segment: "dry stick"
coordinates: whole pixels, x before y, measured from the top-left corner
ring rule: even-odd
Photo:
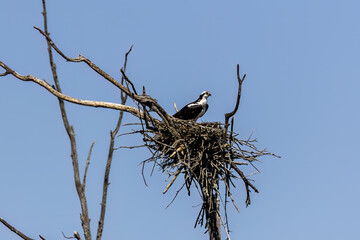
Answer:
[[[172,185],[180,173],[182,169],[182,167],[180,167],[175,173],[173,178],[167,186],[165,190],[164,189],[163,194],[165,194]]]
[[[72,58],[68,57],[59,49],[48,35],[40,29],[36,27],[33,27],[37,30],[43,35],[44,35],[51,46],[56,52],[66,60],[72,62],[84,62],[91,68],[100,75],[113,84],[117,87],[128,96],[135,100],[143,105],[151,107],[166,123],[172,127],[174,127],[174,125],[168,114],[166,112],[156,101],[156,100],[148,96],[140,96],[135,93],[131,92],[129,89],[105,72],[95,64],[85,57],[80,55],[78,58]],[[132,84],[128,77],[126,75],[122,68],[121,71],[127,82]]]
[[[68,134],[71,145],[71,154],[75,184],[81,206],[82,213],[80,216],[81,221],[85,239],[87,240],[91,240],[90,219],[88,215],[88,210],[86,197],[85,192],[85,185],[81,184],[78,159],[76,143],[75,135],[73,127],[69,123],[65,108],[64,101],[60,98],[58,98],[59,102],[60,109],[63,121],[64,126]],[[46,38],[48,47],[49,60],[57,92],[61,93],[61,89],[56,70],[56,66],[53,60],[51,44],[49,40],[49,33],[47,27],[47,20],[46,5],[45,0],[42,0],[43,6],[43,12],[42,12],[44,19],[44,30],[43,34]]]
[[[158,114],[160,118],[164,120],[167,125],[169,129],[175,136],[180,137],[177,131],[173,129],[175,128],[175,126],[171,118],[172,118],[155,100],[148,96],[141,96],[132,94],[130,97],[140,103],[144,106],[148,106]],[[134,87],[132,83],[125,73],[123,69],[121,69],[121,72],[126,81],[131,84],[134,89]]]
[[[233,203],[239,213],[239,211],[232,198],[231,195],[229,184],[230,180],[230,171],[228,171],[228,163],[225,163],[225,166],[227,170],[226,174],[226,178],[223,180],[225,185],[226,185],[225,190],[225,196],[224,211],[227,229],[224,228],[227,234],[230,231],[229,226],[229,224],[227,212],[227,208],[228,196],[230,196]],[[232,145],[233,133],[234,121],[234,117],[232,117],[231,120],[231,131],[229,139],[229,144]],[[230,162],[234,160],[231,158],[232,152],[232,151],[230,148],[230,154],[229,158]],[[222,221],[222,218],[221,219]]]
[[[0,77],[7,76],[5,75],[11,74],[7,71],[5,72],[0,74]]]
[[[249,187],[250,187],[257,193],[259,192],[255,186],[251,183],[249,181],[241,170],[239,170],[235,164],[231,163],[231,167],[237,172],[242,179],[245,185],[246,189],[247,197],[245,203],[246,203],[246,207],[251,204],[250,194],[250,190]]]
[[[229,229],[227,228],[226,227],[224,222],[219,212],[218,213],[219,216],[224,229],[227,236],[227,240],[231,240],[229,233]],[[227,226],[227,223],[226,224]]]
[[[2,223],[9,229],[20,237],[25,240],[33,240],[32,238],[28,237],[22,233],[14,227],[11,225],[6,221],[2,218],[0,218],[0,222]]]
[[[61,93],[61,90],[56,87],[56,89],[49,84],[45,81],[41,80],[38,78],[31,75],[22,75],[16,72],[4,63],[0,61],[0,66],[8,71],[12,75],[18,79],[24,81],[31,81],[36,83],[41,86],[47,90],[55,96],[63,100],[77,104],[86,106],[106,108],[126,111],[138,117],[143,117],[143,114],[141,113],[135,108],[114,103],[108,102],[97,101],[85,100],[74,98]]]
[[[137,117],[144,119],[144,113],[139,111],[138,109],[133,107],[115,103],[98,101],[84,100],[71,97],[62,93],[61,90],[56,87],[56,89],[46,82],[38,78],[31,75],[27,75],[27,76],[19,74],[4,63],[0,60],[0,66],[7,71],[12,75],[18,79],[24,81],[31,81],[36,83],[44,88],[59,99],[76,104],[93,107],[98,107],[111,109],[124,111],[129,113]],[[159,120],[153,119],[155,122]]]
[[[67,236],[62,232],[63,237],[67,239],[74,239],[81,240],[81,238],[78,232],[76,231],[75,230],[73,236],[69,237]]]
[[[95,143],[95,141],[93,141],[89,150],[88,156],[87,157],[85,169],[83,178],[83,182],[82,184],[84,188],[84,192],[85,191],[86,179],[87,175],[88,167],[90,163],[90,159],[93,147]]]
[[[67,61],[72,62],[84,62],[91,68],[96,72],[107,80],[109,81],[116,86],[122,91],[126,93],[129,96],[133,94],[125,87],[125,86],[121,84],[101,69],[95,64],[93,63],[88,59],[87,58],[80,55],[79,56],[78,58],[71,58],[66,56],[55,44],[48,34],[40,29],[34,26],[34,28],[40,32],[47,40],[51,47],[61,56]]]
[[[173,203],[179,193],[183,188],[185,186],[185,182],[177,191],[171,202],[166,206],[166,209]]]
[[[232,202],[238,213],[240,213],[240,211],[235,202],[235,200],[234,200],[230,191],[230,187],[226,181],[225,180],[224,178],[223,181],[224,182],[226,191],[228,191],[228,196],[231,198]],[[226,213],[226,208],[225,210],[225,215]],[[227,219],[226,217],[226,221],[228,221]]]
[[[96,239],[99,240],[101,239],[103,230],[105,217],[107,198],[108,187],[110,183],[109,182],[109,177],[113,156],[114,148],[114,144],[116,136],[117,135],[121,125],[123,117],[123,111],[120,111],[119,117],[115,128],[113,131],[110,131],[110,144],[109,146],[108,157],[105,170],[103,186],[102,200],[101,207],[100,215],[98,223],[97,235]],[[127,53],[126,51],[124,65],[123,67],[125,72],[126,69],[128,56],[131,51],[133,46],[131,46]],[[127,99],[127,95],[125,95],[122,91],[121,93],[121,102],[123,106],[126,103]],[[124,78],[122,76],[122,83],[124,82]]]
[[[231,117],[236,113],[238,109],[241,96],[242,84],[245,79],[246,75],[245,73],[243,76],[243,78],[240,78],[239,68],[239,64],[237,64],[237,77],[239,85],[238,86],[238,92],[236,104],[234,110],[232,112],[228,113],[225,114],[225,135],[227,132],[228,126],[228,122],[230,118]]]

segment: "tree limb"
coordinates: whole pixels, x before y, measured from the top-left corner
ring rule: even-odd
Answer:
[[[88,213],[88,209],[86,197],[85,192],[85,185],[81,184],[79,168],[77,149],[75,135],[74,131],[73,126],[71,126],[68,120],[63,99],[58,97],[61,114],[63,121],[64,126],[69,137],[71,148],[71,154],[75,184],[79,199],[81,207],[82,214],[80,214],[81,223],[84,231],[84,236],[86,240],[91,240],[90,219]],[[47,36],[46,40],[47,40],[49,59],[50,64],[53,77],[57,91],[54,92],[61,95],[61,91],[60,84],[58,79],[56,70],[56,66],[53,60],[52,52],[51,43],[48,39],[50,35],[47,28],[47,20],[46,5],[45,0],[42,0],[43,6],[44,28],[45,32],[43,32],[44,36]],[[48,90],[48,86],[50,85],[43,81],[40,83],[46,83],[46,85],[41,85]],[[29,75],[28,77],[32,77],[35,81],[39,80]],[[16,77],[20,79],[17,75]],[[37,82],[38,84],[41,82]]]
[[[110,142],[107,161],[104,176],[103,189],[101,207],[100,215],[98,223],[97,235],[96,239],[99,240],[101,239],[104,225],[106,208],[107,199],[108,187],[110,183],[109,182],[109,177],[113,156],[114,148],[114,144],[116,136],[120,128],[122,122],[123,116],[124,111],[120,111],[118,120],[115,129],[112,131],[110,131]],[[131,47],[125,55],[125,59],[123,69],[123,71],[126,71],[127,61],[128,56],[132,49],[132,45]],[[123,106],[126,103],[128,95],[122,93],[121,91],[121,102]],[[124,82],[124,77],[122,77],[122,85]]]
[[[95,143],[95,141],[93,141],[89,150],[88,157],[87,157],[85,169],[83,178],[83,182],[82,184],[85,192],[85,190],[86,180],[88,167],[90,163],[90,159],[93,147]]]
[[[239,64],[237,64],[237,77],[239,85],[238,86],[238,93],[235,107],[233,111],[225,114],[225,134],[226,134],[228,127],[228,122],[230,118],[231,117],[237,112],[239,105],[241,96],[242,84],[245,79],[246,75],[245,73],[242,78],[240,77],[239,68]]]
[[[127,82],[131,84],[134,92],[131,92],[129,89],[105,72],[95,64],[85,57],[80,55],[76,58],[71,58],[65,55],[55,44],[48,34],[40,29],[34,26],[34,28],[40,32],[47,40],[47,41],[54,50],[67,61],[74,62],[84,62],[91,68],[96,72],[114,85],[127,95],[144,106],[147,106],[154,110],[169,126],[174,127],[173,121],[171,119],[164,109],[156,102],[156,100],[148,96],[143,96],[137,95],[134,85],[132,83],[126,75],[123,69],[121,69],[121,73],[122,73]]]
[[[24,81],[31,81],[36,83],[41,86],[47,90],[52,94],[58,98],[65,101],[80,105],[95,107],[107,108],[111,109],[120,110],[127,112],[137,117],[144,119],[144,113],[133,107],[115,103],[98,101],[86,100],[79,99],[68,96],[59,91],[59,87],[54,88],[49,84],[45,81],[41,80],[38,78],[31,75],[27,75],[27,76],[19,74],[4,63],[0,60],[0,66],[5,69],[8,73],[12,75],[18,79]]]
[[[67,61],[72,62],[83,62],[85,63],[96,72],[114,85],[129,96],[133,95],[132,94],[127,88],[101,69],[97,65],[93,63],[87,58],[83,56],[79,55],[79,57],[75,58],[71,58],[65,55],[55,44],[48,34],[37,27],[33,27],[40,32],[46,39],[50,46],[61,56]]]
[[[11,225],[6,221],[2,218],[0,218],[0,222],[2,223],[9,229],[20,237],[25,240],[33,240],[32,238],[28,237],[24,234],[22,233],[14,227]]]

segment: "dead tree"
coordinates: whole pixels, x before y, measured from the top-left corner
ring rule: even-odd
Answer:
[[[4,71],[0,77],[11,75],[19,80],[33,82],[44,88],[58,99],[63,122],[71,144],[71,155],[75,184],[81,207],[81,221],[85,240],[91,240],[90,220],[85,191],[87,170],[89,166],[91,153],[94,143],[90,147],[82,181],[80,177],[79,163],[74,130],[69,121],[65,108],[65,102],[88,106],[120,110],[120,114],[114,130],[110,132],[110,140],[109,149],[104,176],[101,208],[96,237],[97,240],[101,239],[104,225],[109,178],[114,149],[114,142],[120,128],[124,111],[130,113],[139,119],[139,129],[127,134],[142,134],[144,142],[142,146],[149,149],[152,156],[143,162],[143,167],[150,162],[157,166],[172,179],[163,192],[165,194],[179,176],[183,176],[183,184],[177,191],[174,199],[184,187],[189,195],[195,188],[202,200],[202,205],[195,223],[195,227],[199,225],[204,226],[208,232],[210,240],[221,240],[221,225],[229,240],[229,222],[227,216],[227,202],[231,201],[236,210],[239,210],[232,195],[232,188],[236,187],[236,182],[239,178],[245,186],[246,192],[246,206],[250,205],[251,201],[250,195],[251,191],[258,192],[257,188],[252,184],[251,179],[242,172],[241,167],[250,166],[257,170],[253,163],[259,162],[259,157],[266,155],[277,156],[265,150],[259,150],[255,145],[256,139],[241,140],[234,130],[234,116],[238,109],[241,95],[242,85],[246,75],[240,76],[239,64],[237,67],[238,93],[233,112],[225,114],[224,123],[217,122],[197,123],[176,119],[169,115],[153,97],[146,95],[145,86],[139,95],[134,83],[130,80],[125,71],[128,55],[131,49],[126,53],[124,65],[121,71],[122,77],[120,82],[108,74],[87,58],[81,55],[75,58],[70,57],[63,53],[51,38],[48,30],[45,0],[42,0],[43,4],[44,30],[34,27],[46,40],[54,85],[31,75],[22,75],[0,60],[0,66]],[[62,93],[60,84],[53,57],[53,50],[65,60],[72,63],[84,63],[120,91],[121,97],[121,104],[108,102],[77,99]],[[0,218],[1,222],[23,239],[30,239],[5,221]],[[125,105],[129,97],[135,102],[136,107]],[[220,185],[225,189],[224,195],[220,194]],[[73,238],[82,239],[76,231]]]

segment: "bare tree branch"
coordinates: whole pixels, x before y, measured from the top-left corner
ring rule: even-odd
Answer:
[[[6,221],[2,218],[0,218],[0,222],[2,223],[9,229],[20,237],[25,240],[33,240],[32,238],[28,237],[24,234],[22,233],[14,227],[11,225]]]
[[[231,117],[237,112],[239,105],[241,96],[242,84],[245,79],[246,75],[245,73],[242,78],[240,77],[239,68],[239,64],[237,64],[237,77],[239,85],[238,86],[238,93],[235,107],[233,111],[225,114],[225,134],[226,134],[228,127],[228,122],[230,118]]]
[[[11,74],[7,71],[5,72],[0,74],[0,77],[7,76],[5,75]]]
[[[87,157],[85,169],[83,178],[83,182],[82,184],[85,192],[86,179],[87,175],[88,167],[90,163],[90,159],[93,147],[95,143],[95,141],[93,141],[89,150],[88,157]]]
[[[103,190],[101,208],[100,215],[98,223],[97,235],[96,240],[100,240],[102,236],[105,218],[106,207],[107,199],[108,187],[110,183],[109,182],[109,178],[110,172],[113,156],[114,148],[114,144],[116,136],[117,135],[121,125],[124,111],[120,111],[118,120],[115,129],[112,131],[110,131],[110,144],[109,146],[108,157],[105,170],[103,186]],[[127,62],[128,56],[131,51],[133,46],[131,46],[127,53],[126,51],[124,64],[123,69],[123,71],[126,71]],[[121,104],[123,105],[126,103],[128,95],[125,95],[124,92],[121,92]],[[122,79],[121,83],[123,84],[125,80],[123,76]]]
[[[63,237],[67,239],[74,239],[81,240],[81,238],[78,232],[76,231],[75,230],[73,236],[69,237],[67,236],[62,232]]]
[[[247,197],[245,203],[246,203],[246,207],[251,204],[250,192],[251,192],[249,187],[250,187],[257,193],[259,192],[255,186],[247,179],[243,172],[239,169],[238,168],[234,163],[231,163],[231,167],[237,172],[242,179],[244,183],[245,184]]]
[[[95,64],[93,63],[88,59],[87,58],[80,55],[79,56],[78,58],[71,58],[65,55],[55,44],[48,34],[37,27],[33,27],[40,32],[46,39],[50,46],[61,56],[67,61],[72,62],[84,62],[91,68],[96,72],[120,89],[122,91],[128,95],[132,95],[132,94],[127,88],[101,69]]]
[[[64,102],[62,98],[58,98],[59,100],[59,105],[63,121],[63,123],[69,137],[71,148],[71,155],[73,168],[74,178],[76,188],[80,202],[82,214],[80,214],[80,217],[84,233],[85,240],[91,240],[90,219],[88,215],[88,209],[86,197],[85,192],[85,185],[81,184],[79,168],[76,140],[74,131],[73,126],[70,125],[66,112]],[[49,40],[49,33],[47,27],[47,19],[46,4],[45,0],[42,0],[43,6],[44,28],[44,32],[43,33],[46,37],[48,48],[49,60],[57,92],[61,94],[60,84],[58,79],[56,70],[56,66],[53,60],[51,44]],[[47,89],[49,88],[43,86]]]
[[[156,112],[167,124],[173,128],[175,127],[172,120],[167,113],[156,101],[156,100],[148,96],[141,96],[136,94],[135,87],[126,75],[123,69],[121,69],[121,73],[122,73],[127,82],[131,84],[134,92],[131,92],[129,89],[105,72],[95,64],[85,57],[80,55],[78,58],[71,58],[65,55],[55,44],[48,34],[37,27],[33,27],[37,30],[46,38],[48,42],[55,51],[66,60],[72,62],[85,62],[87,65],[104,78],[113,84],[128,96],[130,97],[142,105],[148,107]],[[177,132],[173,131],[175,133]]]
[[[226,203],[229,196],[235,208],[239,211],[231,194],[230,187],[235,185],[232,179],[241,178],[245,185],[247,197],[246,206],[251,203],[250,196],[251,189],[258,192],[248,177],[240,169],[240,165],[251,165],[257,170],[253,163],[258,157],[266,155],[274,155],[264,150],[258,150],[253,144],[254,140],[243,141],[236,138],[238,134],[233,132],[233,117],[238,110],[241,96],[242,84],[246,76],[240,77],[239,65],[237,65],[238,92],[234,110],[225,114],[225,122],[200,124],[175,119],[165,111],[155,99],[146,94],[144,86],[142,95],[138,95],[135,86],[126,74],[127,58],[133,47],[125,54],[124,67],[120,70],[122,75],[121,82],[112,77],[87,58],[80,55],[76,58],[71,58],[67,56],[58,48],[50,37],[47,24],[47,17],[45,0],[41,0],[43,4],[44,30],[35,27],[46,39],[51,70],[55,85],[53,87],[47,82],[31,75],[21,75],[0,61],[0,65],[6,72],[0,73],[0,77],[11,75],[22,81],[32,81],[44,88],[58,98],[62,119],[70,141],[74,180],[81,207],[80,219],[84,233],[85,240],[91,240],[90,220],[85,192],[87,173],[94,141],[91,145],[86,162],[83,178],[81,183],[75,134],[74,129],[70,124],[65,109],[65,101],[81,105],[106,108],[120,110],[118,120],[114,130],[110,132],[110,141],[107,160],[104,175],[101,207],[96,239],[101,240],[104,226],[111,165],[113,159],[115,138],[119,131],[125,111],[139,118],[142,129],[134,132],[142,134],[145,145],[153,155],[147,162],[154,162],[153,169],[156,165],[173,177],[163,193],[166,193],[180,174],[184,175],[184,182],[169,205],[173,202],[185,185],[190,196],[190,186],[194,184],[203,201],[202,206],[195,224],[203,225],[205,217],[206,221],[205,226],[211,240],[221,240],[221,223],[225,229],[228,239],[230,239],[229,232]],[[53,57],[52,48],[67,61],[76,63],[83,62],[93,70],[120,90],[121,104],[98,101],[84,100],[71,97],[62,93]],[[220,214],[220,198],[219,187],[220,181],[224,182],[225,188],[225,224]],[[124,105],[129,97],[134,101],[137,108]],[[149,111],[157,113],[159,119],[152,117]],[[81,239],[79,234],[75,231],[74,238]],[[230,117],[231,119],[231,131],[228,131]],[[236,162],[237,158],[246,162]],[[125,146],[130,149],[136,146]]]
[[[58,87],[54,88],[49,84],[45,81],[41,80],[38,78],[31,75],[24,76],[16,72],[0,60],[0,66],[3,68],[16,78],[23,81],[31,81],[36,83],[41,86],[47,90],[52,94],[58,98],[62,100],[67,101],[72,103],[86,106],[95,107],[107,108],[111,109],[120,110],[127,112],[137,117],[144,119],[144,113],[133,107],[115,103],[98,101],[85,100],[74,98],[64,94],[59,91]]]

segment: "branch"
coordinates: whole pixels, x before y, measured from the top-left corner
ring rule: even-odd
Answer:
[[[60,84],[57,77],[56,66],[53,60],[52,52],[51,43],[48,38],[50,34],[48,33],[47,24],[47,20],[46,5],[45,0],[42,0],[43,6],[44,28],[45,32],[43,32],[47,38],[48,52],[49,56],[49,60],[53,77],[57,91],[51,87],[54,92],[52,92],[55,96],[58,95],[59,105],[64,126],[68,135],[70,141],[71,149],[71,154],[75,184],[81,207],[82,214],[80,214],[80,217],[85,239],[87,240],[91,240],[90,219],[88,213],[88,209],[86,197],[85,192],[85,185],[81,184],[77,151],[76,140],[74,130],[72,126],[69,123],[67,116],[63,99],[59,96],[65,96],[61,92]],[[39,82],[34,76],[29,75],[25,78],[21,77],[25,80],[30,78],[31,79],[50,91],[49,84],[43,81]],[[19,76],[14,75],[15,72],[13,70],[13,75],[19,79]]]
[[[108,187],[110,183],[109,182],[109,176],[113,157],[114,147],[115,138],[120,128],[122,122],[123,116],[124,111],[120,111],[119,117],[115,128],[113,131],[110,131],[110,142],[108,154],[108,157],[105,170],[103,186],[103,190],[101,208],[100,215],[98,223],[97,235],[96,239],[99,240],[101,239],[104,225],[105,216],[107,199]],[[127,53],[125,55],[125,59],[123,69],[123,71],[126,71],[127,61],[128,56],[131,51],[133,46],[131,46]],[[123,106],[126,103],[128,95],[123,94],[123,92],[121,92],[121,102]],[[123,76],[122,78],[122,82],[121,83],[123,84],[125,80]]]
[[[179,168],[175,173],[173,178],[167,186],[165,190],[164,189],[163,194],[165,194],[172,185],[180,173],[182,169],[183,168]]]
[[[175,126],[170,115],[157,103],[155,99],[154,99],[149,96],[143,96],[137,95],[134,85],[132,83],[126,75],[123,69],[120,70],[123,76],[128,84],[131,84],[134,92],[131,92],[129,88],[120,83],[92,62],[87,58],[81,55],[77,58],[71,58],[65,55],[55,44],[49,36],[45,30],[45,32],[38,28],[34,27],[37,30],[46,38],[49,45],[61,56],[67,61],[74,62],[84,62],[91,68],[107,80],[113,84],[128,96],[135,100],[143,106],[147,106],[151,109],[155,111],[162,120],[168,125],[169,129],[172,133],[176,135],[178,133],[174,130]]]
[[[33,240],[33,239],[28,237],[22,233],[14,227],[7,222],[2,218],[0,218],[0,222],[2,223],[9,229],[20,237],[25,240]]]
[[[84,62],[91,68],[107,80],[117,87],[128,96],[132,98],[143,105],[147,106],[151,108],[164,120],[171,126],[174,127],[173,121],[167,117],[169,116],[166,112],[155,100],[148,96],[141,96],[136,94],[135,87],[126,75],[123,69],[121,69],[121,72],[128,83],[132,85],[134,92],[131,92],[129,89],[105,72],[95,64],[85,57],[80,55],[76,58],[71,58],[65,55],[55,44],[48,34],[37,27],[33,27],[37,30],[45,37],[52,48],[61,56],[67,61],[74,62]]]
[[[1,77],[5,76],[9,74],[10,73],[6,71],[6,72],[0,74],[0,78]]]
[[[85,169],[83,178],[83,182],[82,184],[85,192],[86,179],[87,175],[88,167],[90,163],[90,159],[93,147],[95,143],[95,141],[93,141],[89,150],[88,157],[87,157]]]
[[[129,96],[138,102],[143,106],[146,106],[157,113],[160,118],[164,120],[169,128],[171,132],[175,126],[172,120],[170,115],[157,103],[157,101],[149,96],[145,95],[140,96],[140,95],[133,94],[133,95]],[[121,71],[123,77],[128,83],[132,85],[132,87],[136,93],[134,86],[128,77],[123,69],[119,70]],[[174,134],[176,134],[176,131],[173,131]]]
[[[144,113],[133,107],[115,103],[98,101],[86,100],[79,99],[71,97],[60,92],[60,87],[53,88],[49,83],[31,75],[22,75],[16,72],[0,60],[0,66],[4,69],[10,74],[20,80],[25,81],[31,81],[36,83],[44,88],[59,99],[76,104],[81,105],[93,107],[107,108],[112,109],[124,111],[129,113],[137,117],[144,119]]]
[[[226,134],[228,127],[228,122],[231,116],[232,117],[237,112],[239,105],[241,96],[242,84],[245,79],[246,75],[245,73],[242,78],[240,77],[239,68],[239,64],[237,64],[237,77],[239,85],[238,86],[238,93],[235,107],[233,111],[225,114],[225,134]]]
[[[239,175],[242,179],[245,185],[246,189],[247,197],[245,203],[246,203],[246,207],[251,204],[250,193],[251,191],[249,187],[251,187],[256,193],[260,193],[259,192],[255,186],[249,181],[241,170],[240,170],[232,161],[231,166]]]
[[[97,65],[93,63],[87,58],[83,56],[79,55],[79,57],[77,58],[71,58],[67,56],[57,47],[53,41],[46,32],[46,29],[45,32],[38,28],[34,26],[34,28],[40,32],[46,39],[50,46],[61,56],[67,61],[72,62],[84,62],[91,68],[107,80],[113,84],[129,96],[133,95],[134,94],[130,92],[128,88],[127,88],[101,69]]]
[[[63,237],[67,239],[74,239],[81,240],[81,238],[78,232],[76,231],[75,230],[73,236],[69,237],[67,236],[62,232]]]

